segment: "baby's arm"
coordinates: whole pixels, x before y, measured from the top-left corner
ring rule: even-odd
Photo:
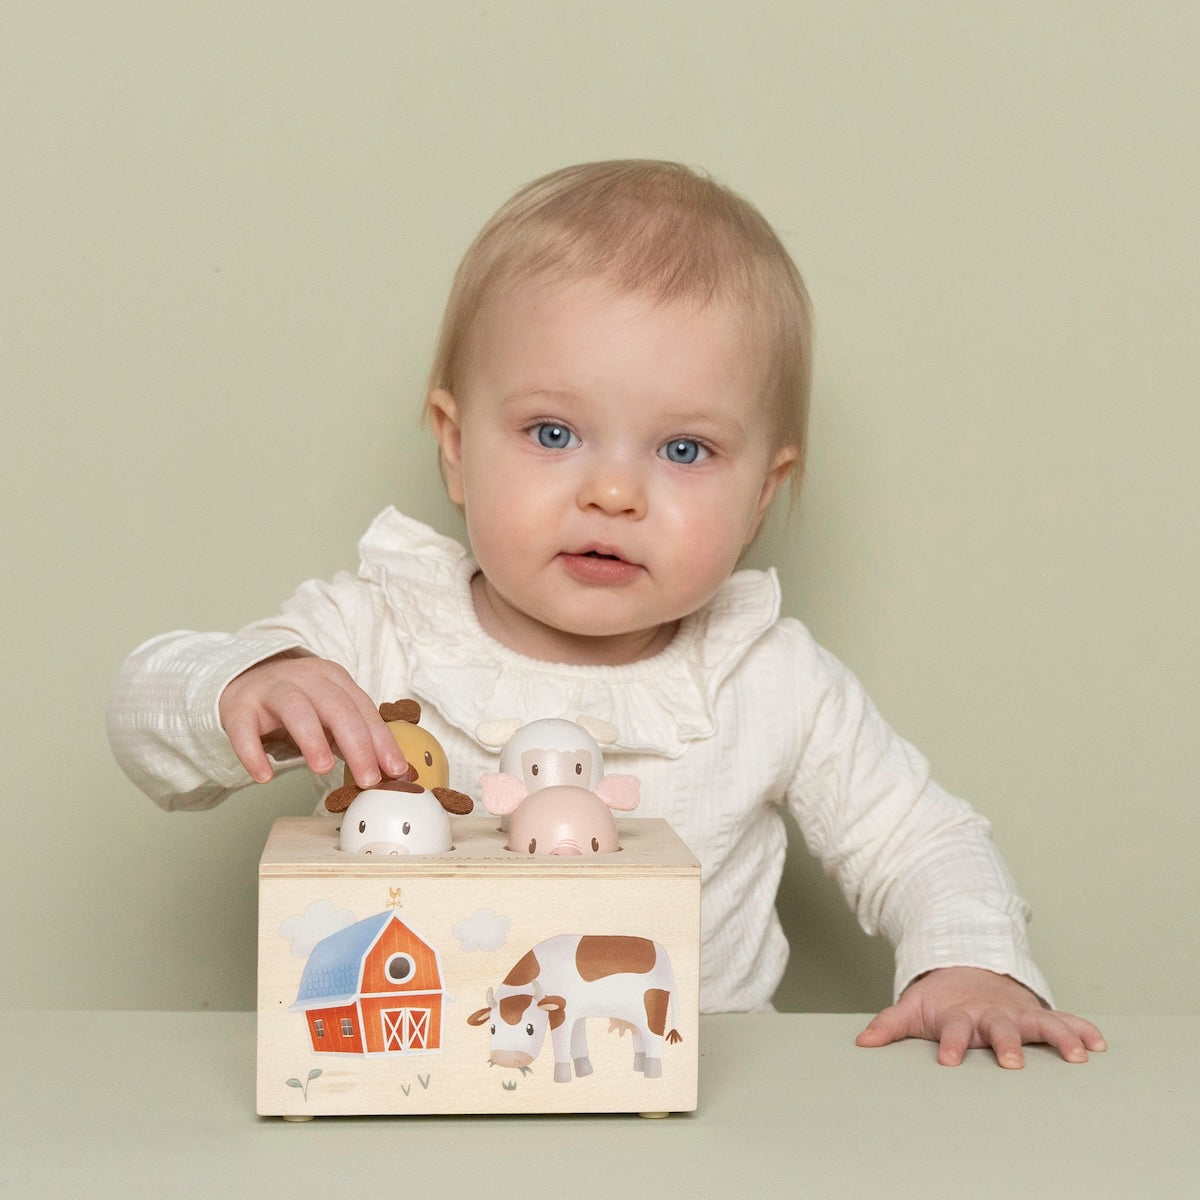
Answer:
[[[298,637],[280,632],[227,634],[174,631],[152,639],[134,649],[123,663],[110,696],[107,715],[108,737],[115,758],[129,779],[158,805],[168,811],[208,809],[222,802],[230,792],[254,782],[240,762],[220,722],[217,703],[228,681],[257,663],[298,647]]]
[[[939,1062],[957,1064],[969,1046],[992,1046],[1003,1066],[1020,1066],[1024,1042],[1046,1041],[1072,1062],[1104,1045],[1098,1029],[1079,1018],[1051,1010],[1048,987],[1031,959],[1026,938],[1028,911],[991,839],[988,823],[963,802],[936,786],[922,757],[886,725],[853,675],[815,645],[802,673],[800,704],[809,703],[811,737],[788,800],[809,844],[840,883],[865,930],[884,933],[896,948],[898,1000],[876,1017],[860,1035],[859,1044],[876,1046],[914,1035],[939,1042]]]
[[[319,747],[305,703],[279,683],[277,671],[257,673],[259,666],[285,661],[301,680],[320,673],[324,689],[331,667],[335,678],[358,678],[360,670],[367,670],[366,687],[387,687],[386,700],[403,694],[404,678],[381,679],[371,667],[381,638],[381,602],[368,583],[345,575],[330,583],[314,581],[302,585],[277,616],[232,634],[179,631],[159,636],[136,648],[123,663],[108,704],[108,735],[115,757],[132,782],[162,808],[193,810],[212,808],[231,792],[270,775],[272,767],[261,741],[279,729],[288,741],[280,765],[302,761],[287,725],[292,721],[315,761],[333,765]],[[363,738],[345,724],[346,702],[335,696],[332,740],[355,759],[354,770],[371,771],[362,754]],[[352,703],[366,728],[381,722],[376,711],[362,716],[361,699]],[[322,730],[332,693],[327,690],[310,715],[321,709]],[[230,720],[241,749],[235,750],[224,720]],[[221,704],[230,685],[235,685],[232,703]],[[260,695],[259,684],[271,684],[275,685]],[[368,740],[377,746],[378,727]],[[272,708],[283,708],[288,715],[283,719]],[[322,732],[326,751],[332,748]]]

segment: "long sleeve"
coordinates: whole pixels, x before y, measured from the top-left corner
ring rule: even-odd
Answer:
[[[993,842],[989,822],[932,781],[928,761],[886,724],[852,673],[814,644],[810,679],[800,681],[810,700],[818,695],[812,726],[788,801],[809,846],[836,879],[866,932],[881,932],[896,946],[896,994],[917,976],[935,968],[956,965],[977,966],[1014,977],[1049,1003],[1049,986],[1031,958],[1026,934],[1029,912]]]
[[[255,664],[300,644],[282,634],[247,635],[177,631],[156,637],[136,648],[125,661],[110,696],[107,725],[109,741],[116,760],[131,781],[162,808],[169,810],[203,810],[219,804],[230,792],[253,782],[234,753],[218,717],[218,700],[228,681]]]
[[[218,701],[229,681],[255,664],[289,650],[300,649],[340,663],[356,678],[364,655],[379,639],[379,602],[370,584],[343,574],[332,583],[313,581],[303,584],[276,615],[233,634],[178,631],[156,637],[136,648],[124,663],[111,694],[108,711],[108,736],[115,758],[130,780],[161,807],[170,810],[197,810],[215,807],[231,792],[253,782],[234,753],[219,721]]]

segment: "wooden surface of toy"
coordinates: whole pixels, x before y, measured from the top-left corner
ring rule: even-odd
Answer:
[[[453,847],[446,852],[392,857],[341,851],[336,817],[284,818],[276,822],[260,862],[257,1110],[265,1115],[496,1113],[679,1112],[697,1105],[700,864],[665,821],[628,817],[619,821],[622,850],[587,856],[532,857],[506,849],[494,815],[451,817]],[[494,1004],[500,1031],[539,1023],[542,1036],[520,1061],[496,1055],[491,1023],[470,1019]],[[526,1001],[520,981],[539,960],[550,970],[542,979],[534,969]]]

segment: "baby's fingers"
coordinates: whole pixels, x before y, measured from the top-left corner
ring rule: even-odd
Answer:
[[[862,1047],[881,1047],[912,1036],[920,1036],[910,1010],[901,1003],[887,1007],[876,1015],[858,1035],[855,1044]]]
[[[1021,1014],[1020,1023],[1022,1039],[1027,1043],[1044,1043],[1057,1050],[1061,1057],[1067,1062],[1080,1063],[1087,1061],[1089,1051],[1102,1051],[1107,1048],[1099,1029],[1089,1021],[1069,1014],[1044,1010]]]
[[[347,697],[355,711],[350,712],[343,708],[329,720],[329,726],[339,754],[345,762],[358,786],[366,788],[377,785],[384,775],[395,779],[404,774],[408,765],[389,728],[368,696],[356,687]]]
[[[260,783],[268,782],[273,777],[273,769],[262,742],[257,719],[253,713],[231,716],[225,723],[226,734],[237,757],[253,780]]]
[[[328,691],[315,700],[304,689],[288,683],[281,683],[272,688],[263,705],[274,717],[296,745],[308,767],[317,774],[325,774],[334,767],[334,755],[326,729],[326,723],[321,710],[329,711],[338,707],[337,696],[331,698]],[[350,699],[342,694],[348,704]]]
[[[1057,1013],[1061,1018],[1071,1026],[1079,1036],[1086,1050],[1090,1052],[1103,1052],[1108,1049],[1106,1041],[1100,1029],[1093,1023],[1087,1019],[1066,1013]]]
[[[1046,1014],[1042,1012],[1016,1013],[1001,1011],[983,1013],[978,1020],[979,1044],[992,1047],[997,1063],[1005,1069],[1015,1070],[1024,1067],[1023,1043],[1043,1039],[1028,1036],[1031,1025],[1035,1024],[1037,1018]],[[1035,1022],[1027,1021],[1031,1016]]]
[[[289,651],[251,667],[228,683],[219,701],[219,716],[235,753],[253,779],[265,783],[273,774],[269,756],[262,742],[282,734],[293,743],[311,770],[322,775],[334,769],[335,752],[343,757],[360,788],[377,785],[385,773],[395,778],[405,774],[408,764],[373,703],[342,666],[299,650]]]
[[[950,1009],[943,1015],[940,1026],[935,1032],[935,1038],[938,1042],[938,1062],[944,1066],[957,1066],[961,1064],[968,1049],[974,1044],[975,1022],[969,1013],[961,1009]],[[1017,1046],[1019,1053],[1019,1040]]]

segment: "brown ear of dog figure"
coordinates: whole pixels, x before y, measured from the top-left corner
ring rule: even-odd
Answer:
[[[417,725],[421,715],[421,706],[417,700],[410,698],[380,704],[378,710],[381,717],[387,723],[401,721]]]
[[[456,815],[468,815],[473,809],[474,803],[471,797],[454,789],[443,787],[433,787],[431,791],[445,810]]]

